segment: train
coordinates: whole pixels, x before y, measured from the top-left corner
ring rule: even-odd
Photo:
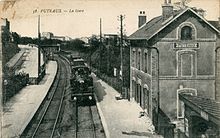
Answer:
[[[70,84],[72,89],[71,99],[73,100],[82,101],[87,100],[85,101],[90,101],[94,100],[94,94],[93,79],[91,75],[91,71],[90,69],[85,62],[81,57],[72,57],[68,60],[70,60],[71,72]]]

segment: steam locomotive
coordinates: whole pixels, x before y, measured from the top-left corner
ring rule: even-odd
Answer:
[[[94,98],[93,93],[94,95],[93,86],[93,79],[91,75],[91,71],[89,67],[84,63],[83,59],[77,58],[78,59],[74,59],[70,62],[71,66],[71,77],[70,82],[72,90],[72,93],[71,98],[74,100],[94,100]]]

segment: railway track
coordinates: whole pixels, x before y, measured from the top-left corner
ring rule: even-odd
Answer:
[[[69,122],[66,128],[66,130],[62,130],[61,133],[61,137],[64,138],[105,138],[105,135],[104,130],[102,124],[95,101],[90,101],[81,99],[81,100],[74,101],[73,102],[72,97],[68,97],[71,99],[69,103],[70,106],[71,104],[71,108],[65,110],[67,111],[71,111],[70,113],[66,112],[66,114],[70,114],[67,116],[72,116],[68,119],[65,119]]]
[[[76,106],[75,112],[76,110],[75,131],[75,138],[103,138],[105,137],[104,132],[102,132],[103,129],[98,112],[96,105],[80,105],[80,104],[76,102]]]
[[[67,86],[67,76],[68,72],[67,67],[67,63],[61,59],[57,57],[58,67],[58,71],[54,82],[47,96],[42,105],[43,106],[39,108],[39,111],[37,111],[36,116],[30,123],[24,132],[21,137],[30,137],[35,138],[33,137],[46,138],[50,138],[54,137],[55,133],[55,132],[59,126],[58,126],[61,116],[62,108],[64,99],[66,84]]]
[[[75,102],[71,100],[71,94],[70,96],[71,91],[69,90],[70,84],[70,67],[67,60],[61,56],[61,58],[57,58],[58,66],[58,71],[52,86],[45,99],[33,118],[21,136],[21,138],[52,138],[52,137],[56,138],[60,137],[61,138],[67,137],[74,138],[72,137],[79,138],[105,138],[105,134],[103,128],[99,114],[95,103],[86,104],[83,102]]]

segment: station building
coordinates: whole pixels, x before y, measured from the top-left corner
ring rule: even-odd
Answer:
[[[180,101],[179,94],[187,94],[193,96],[214,100],[216,99],[217,91],[215,91],[216,69],[215,67],[216,59],[215,49],[220,46],[219,39],[220,41],[219,21],[208,21],[203,16],[203,12],[194,8],[186,8],[178,10],[174,10],[173,5],[165,0],[165,2],[162,6],[162,15],[154,18],[142,25],[139,29],[129,36],[130,44],[130,94],[131,100],[136,101],[153,120],[153,112],[158,107],[173,121],[184,118],[185,113],[183,112],[184,102]]]

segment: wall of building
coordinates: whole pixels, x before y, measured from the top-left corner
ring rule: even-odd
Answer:
[[[216,35],[209,26],[201,22],[199,22],[197,18],[193,17],[187,17],[187,16],[180,20],[185,21],[177,25],[172,25],[160,33],[164,34],[158,36],[165,36],[158,42],[153,45],[159,49],[160,53],[160,59],[159,57],[160,65],[160,85],[161,107],[170,118],[175,119],[177,110],[177,91],[180,87],[187,88],[191,88],[196,90],[198,95],[201,96],[214,99],[215,95],[215,57],[216,39]],[[180,40],[180,30],[184,25],[188,25],[193,28],[192,33],[192,40],[186,41]],[[183,75],[185,70],[185,72],[190,72],[190,75]],[[184,46],[185,44],[192,45],[192,47]],[[188,56],[189,58],[191,54],[190,60],[187,60]],[[191,61],[191,64],[188,64],[188,61]],[[187,65],[185,69],[183,66]],[[175,26],[177,28],[172,28]]]
[[[131,77],[130,86],[131,92],[130,97],[132,97],[132,99],[139,103],[142,108],[148,113],[151,118],[152,116],[152,84],[151,65],[151,56],[150,54],[151,52],[142,47],[135,47],[130,50],[131,54]],[[136,99],[140,96],[142,96],[142,105],[139,101],[141,100]],[[145,58],[147,59],[147,63],[150,65],[146,66],[145,62],[146,64]]]
[[[180,51],[191,51],[195,52],[195,57],[196,62],[194,66],[196,69],[195,75],[198,76],[203,76],[205,75],[210,76],[214,76],[215,72],[215,61],[214,63],[215,57],[215,51],[216,43],[214,42],[199,42],[199,48],[183,49],[185,48],[180,49],[178,48],[174,48],[174,43],[172,42],[158,42],[155,46],[159,49],[160,53],[160,76],[169,77],[176,77],[181,74],[178,74],[178,60],[180,60],[181,59],[177,59]]]
[[[161,103],[160,105],[163,110],[170,118],[175,119],[177,116],[177,90],[180,89],[180,88],[182,84],[183,88],[189,88],[196,89],[197,91],[197,95],[200,96],[207,98],[213,98],[214,96],[214,88],[215,88],[214,84],[215,80],[201,80],[197,79],[193,80],[183,80],[173,79],[175,80],[169,79],[171,80],[165,79],[160,79],[160,91]]]
[[[177,93],[178,89],[183,88],[188,88],[195,89],[198,96],[202,96],[208,98],[215,99],[215,49],[217,46],[216,42],[218,38],[216,34],[213,29],[196,16],[192,14],[183,14],[180,18],[172,23],[163,30],[148,43],[159,49],[159,55],[160,89],[160,105],[163,111],[172,119],[177,119]],[[154,95],[154,90],[155,86],[153,82],[152,71],[152,65],[156,63],[153,62],[154,57],[150,53],[148,58],[149,62],[145,63],[144,55],[144,51],[153,52],[146,49],[144,43],[131,44],[132,46],[131,51],[131,84],[134,80],[137,83],[145,84],[149,86],[152,94]],[[181,29],[185,26],[190,26],[192,29],[192,40],[181,40]],[[143,70],[145,65],[143,64],[149,64],[148,67],[150,68],[148,74]],[[134,92],[136,89],[131,86],[132,96],[135,97]],[[137,57],[141,55],[141,58]],[[134,50],[135,52],[135,58],[134,55]],[[140,55],[138,53],[140,50]]]

